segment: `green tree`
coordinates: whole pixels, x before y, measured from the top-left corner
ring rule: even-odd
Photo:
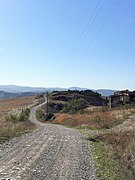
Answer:
[[[82,98],[78,99],[74,99],[65,104],[64,108],[62,110],[63,113],[75,113],[79,111],[81,111],[86,108],[88,104],[87,104],[86,100],[85,100]]]

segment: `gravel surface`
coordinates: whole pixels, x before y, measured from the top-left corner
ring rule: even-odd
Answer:
[[[38,106],[33,108],[32,107],[30,118],[31,121],[38,125],[38,129],[33,132],[14,139],[0,146],[0,179],[3,180],[10,176],[11,180],[19,180],[17,179],[26,180],[93,180],[97,179],[95,175],[94,161],[92,160],[93,154],[92,150],[90,146],[79,131],[72,129],[66,128],[62,126],[57,125],[45,124],[37,121],[35,117],[35,111],[40,107]]]

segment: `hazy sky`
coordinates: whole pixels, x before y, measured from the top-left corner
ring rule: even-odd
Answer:
[[[98,89],[96,88],[129,89],[135,89],[135,5],[135,0],[0,0],[0,84],[10,84],[34,86],[55,87],[66,87],[77,86]]]

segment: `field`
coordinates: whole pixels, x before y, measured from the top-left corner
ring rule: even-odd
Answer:
[[[35,97],[33,96],[29,97],[15,99],[12,99],[0,100],[0,143],[5,142],[5,140],[7,140],[13,137],[15,137],[21,135],[22,133],[32,131],[30,130],[34,129],[34,125],[30,122],[28,120],[23,122],[19,122],[15,123],[6,121],[5,118],[7,115],[12,114],[19,114],[23,109],[30,108],[34,102]]]
[[[122,123],[123,122],[128,119],[129,115],[131,114],[131,110],[114,110],[112,111],[105,111],[107,112],[97,111],[98,112],[94,111],[93,113],[88,113],[76,114],[68,114],[60,113],[56,114],[56,118],[53,122],[53,123],[60,124],[71,127],[79,128],[96,129],[109,129],[117,125]]]
[[[99,177],[99,179],[119,179],[123,180],[128,179],[135,179],[135,107],[131,105],[127,105],[122,107],[110,109],[106,107],[97,106],[93,106],[89,105],[82,113],[78,112],[73,114],[67,113],[55,113],[55,119],[50,123],[63,125],[69,127],[78,129],[85,134],[86,139],[91,142],[95,151],[95,157],[97,164],[97,174]],[[5,118],[8,114],[18,114],[24,109],[28,108],[33,105],[33,102],[35,102],[35,97],[29,97],[25,98],[4,100],[0,100],[0,124],[1,122],[0,131],[0,143],[4,142],[12,137],[16,137],[24,133],[29,132],[36,127],[30,122],[28,120],[26,121],[14,123],[9,121],[6,121]],[[61,103],[58,99],[54,100],[53,98],[53,103]],[[67,102],[61,101],[65,104]]]
[[[133,180],[135,179],[135,107],[129,104],[122,107],[110,109],[106,107],[89,106],[83,113],[77,113],[73,114],[65,113],[59,113],[55,114],[55,120],[51,123],[64,125],[68,127],[80,129],[79,130],[84,133],[87,140],[91,142],[95,151],[95,159],[97,163],[97,176],[101,179],[105,179],[124,180],[128,179]]]

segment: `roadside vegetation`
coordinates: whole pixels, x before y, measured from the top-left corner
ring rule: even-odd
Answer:
[[[53,120],[55,117],[53,113],[50,113],[46,114],[43,109],[38,109],[36,112],[36,117],[38,121],[45,123],[45,122]]]
[[[109,129],[117,125],[122,123],[123,122],[129,117],[130,113],[129,111],[117,110],[113,110],[115,111],[107,111],[105,112],[99,111],[92,113],[79,113],[73,114],[63,113],[59,113],[56,115],[56,119],[53,122],[53,123],[60,124],[68,126],[77,128],[96,129],[100,130],[101,129]]]
[[[64,125],[68,127],[72,127],[80,129],[85,135],[88,141],[90,141],[94,148],[95,154],[95,159],[97,163],[97,176],[102,180],[106,179],[117,180],[128,180],[126,179],[135,180],[135,104],[132,103],[110,109],[106,106],[93,106],[90,102],[85,99],[85,103],[78,103],[83,101],[81,97],[81,101],[78,97],[77,99],[63,101],[64,103],[62,110],[55,114],[56,118],[51,123]],[[58,102],[59,96],[56,96],[57,104]],[[55,103],[54,98],[52,103]]]
[[[113,179],[120,180],[118,179],[124,180],[128,179],[133,180],[135,179],[135,131],[133,130],[128,131],[128,128],[126,132],[112,132],[114,131],[108,132],[103,132],[101,133],[99,132],[93,135],[88,135],[87,139],[92,142],[93,145],[95,149],[95,158],[97,162],[97,167],[98,171],[97,172],[99,178],[100,176],[100,179]]]
[[[57,91],[50,93],[50,98],[52,102],[57,102],[57,103],[59,102],[64,104],[69,102],[70,101],[74,99],[83,99],[88,102],[89,105],[98,106],[102,106],[107,105],[107,100],[103,98],[102,98],[101,94],[100,94],[96,92],[94,92],[90,90],[79,91],[77,90],[68,90],[70,91],[65,91],[59,92]]]
[[[95,150],[95,159],[97,163],[97,175],[100,179],[123,180],[129,179],[134,180],[135,178],[135,123],[135,119],[134,115],[135,111],[134,107],[130,108],[126,105],[125,107],[121,107],[110,110],[99,108],[101,109],[94,110],[94,112],[86,113],[80,114],[82,113],[71,114],[67,113],[57,114],[55,119],[52,123],[61,124],[70,127],[79,128],[86,136],[88,140],[92,143]],[[130,122],[124,125],[123,122]],[[130,123],[131,115],[133,119]]]
[[[34,98],[37,100],[37,105],[40,104],[41,104],[45,101],[44,97],[44,93],[40,93],[42,94],[36,94],[38,95]]]
[[[69,101],[69,102],[65,104],[61,112],[64,113],[74,114],[78,112],[83,113],[83,111],[88,105],[87,101],[85,99],[81,98],[79,99],[73,99]]]
[[[19,114],[10,114],[5,117],[5,120],[8,122],[16,123],[20,122],[24,122],[24,121],[28,120],[30,111],[30,109],[26,108],[28,109],[22,110],[23,111]]]
[[[0,125],[1,123],[0,130],[0,143],[3,143],[11,138],[19,136],[23,134],[31,131],[36,128],[35,127],[34,124],[32,124],[28,119],[30,110],[29,108],[34,105],[33,104],[35,97],[29,97],[25,98],[11,99],[4,100],[0,100]]]

